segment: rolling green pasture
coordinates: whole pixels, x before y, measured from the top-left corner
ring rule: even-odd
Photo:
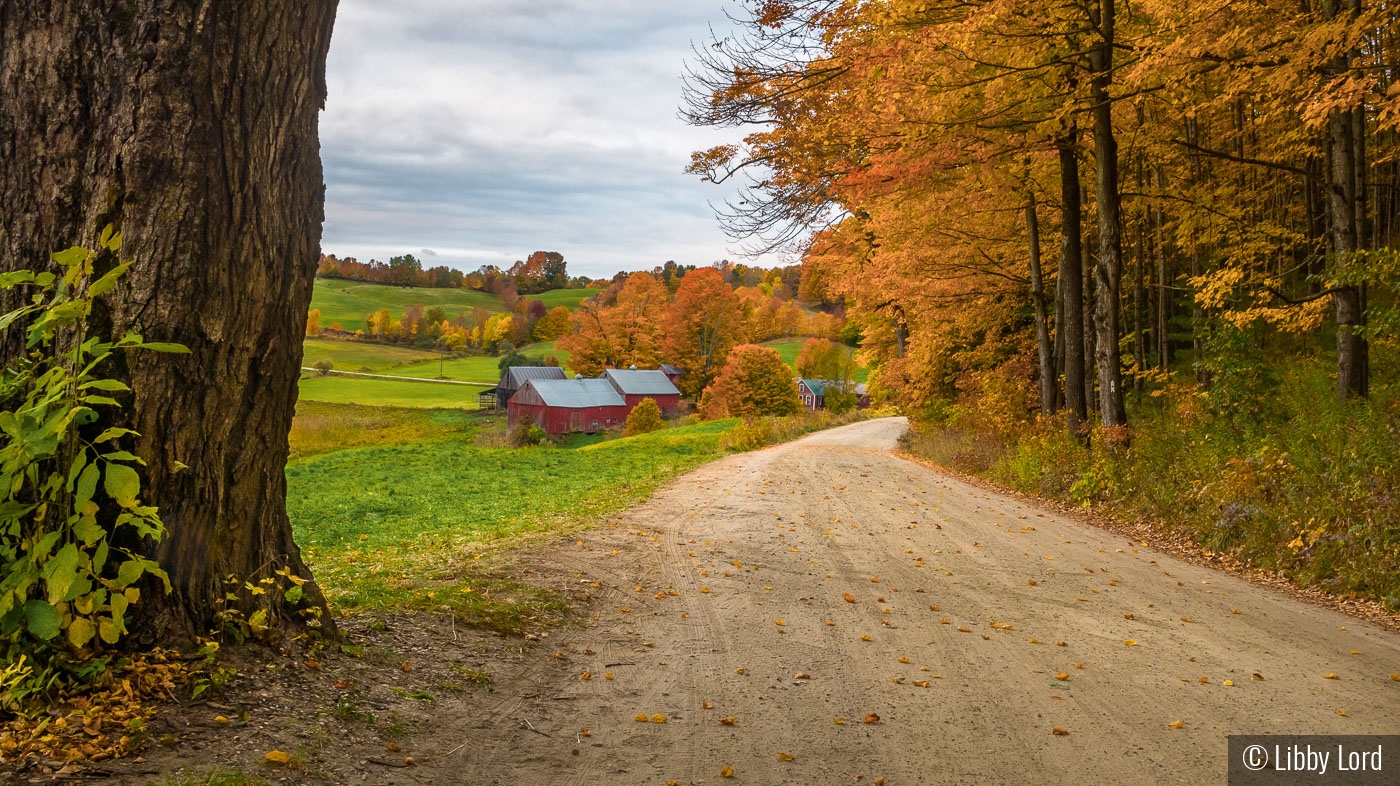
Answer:
[[[459,408],[441,409],[382,407],[321,402],[302,399],[298,402],[289,440],[292,459],[356,447],[389,444],[423,444],[440,441],[469,439],[481,429],[498,425],[500,418],[465,411]]]
[[[288,510],[298,541],[331,603],[338,608],[381,608],[389,605],[434,609],[450,604],[462,620],[511,632],[541,621],[530,617],[560,612],[540,598],[523,597],[529,590],[492,573],[491,555],[534,538],[563,531],[637,502],[676,475],[722,455],[719,439],[738,421],[726,420],[677,427],[574,449],[547,447],[516,449],[473,446],[466,438],[421,443],[352,448],[293,460],[288,467]]]
[[[336,370],[378,372],[401,365],[423,363],[436,358],[438,353],[413,348],[357,341],[321,338],[307,338],[304,342],[303,366],[313,366],[317,361],[330,360]]]
[[[452,359],[440,362],[435,359],[388,370],[384,373],[399,376],[432,379],[442,377],[453,380],[485,383],[493,386],[499,381],[500,373],[498,368],[499,358],[482,356]],[[554,348],[554,342],[542,342],[521,347],[520,352],[531,358],[557,357],[566,366],[570,354]]]
[[[477,410],[477,395],[489,386],[448,385],[421,382],[333,376],[313,376],[303,378],[300,383],[300,396],[301,400],[341,404],[355,404],[384,407],[433,408],[468,410]]]
[[[576,310],[582,300],[598,294],[600,290],[590,289],[570,289],[566,290],[553,290],[537,294],[524,296],[529,298],[542,300],[549,309],[558,306],[563,306],[571,311]]]
[[[463,289],[433,288],[414,288],[362,283],[339,279],[316,279],[311,308],[321,310],[320,324],[326,328],[338,322],[345,331],[365,329],[364,315],[386,308],[397,318],[411,305],[422,305],[425,309],[440,305],[452,319],[479,306],[493,312],[506,311],[504,304],[493,294]]]

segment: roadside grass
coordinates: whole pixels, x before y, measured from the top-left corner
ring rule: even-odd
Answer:
[[[303,377],[300,382],[300,399],[306,401],[385,407],[430,408],[477,410],[477,395],[490,386],[432,384],[424,382],[358,378],[332,375]]]
[[[464,289],[400,287],[343,280],[317,278],[314,286],[311,307],[321,311],[320,325],[328,327],[338,322],[343,330],[351,332],[366,328],[364,317],[385,307],[397,318],[411,305],[421,305],[426,309],[438,306],[442,307],[450,320],[479,306],[491,312],[502,312],[506,310],[502,301],[493,294]]]
[[[990,428],[973,412],[957,411],[946,425],[923,424],[907,438],[910,451],[945,466],[982,475],[1013,488],[1094,509],[1124,521],[1145,520],[1164,531],[1182,535],[1204,553],[1229,555],[1249,566],[1283,574],[1298,582],[1337,594],[1375,599],[1400,610],[1400,465],[1395,448],[1400,428],[1400,379],[1377,375],[1368,401],[1338,402],[1332,368],[1323,360],[1302,358],[1276,378],[1239,385],[1225,373],[1217,374],[1210,392],[1200,392],[1194,382],[1179,381],[1145,395],[1128,397],[1132,442],[1124,448],[1110,449],[1096,430],[1087,450],[1066,434],[1062,421],[1042,420],[1011,431]],[[1393,349],[1377,346],[1375,368],[1395,369]]]
[[[414,409],[395,407],[374,407],[303,400],[298,403],[289,439],[292,459],[356,447],[392,444],[421,444],[458,439],[470,439],[472,434],[486,428],[493,428],[502,418],[467,413],[460,409]]]
[[[364,610],[393,607],[437,611],[450,608],[460,623],[513,634],[567,620],[568,605],[554,594],[513,581],[497,567],[496,556],[540,538],[584,527],[602,516],[634,504],[677,475],[722,455],[721,437],[739,421],[725,420],[676,427],[573,449],[547,447],[520,449],[480,447],[459,441],[354,448],[296,459],[288,466],[288,510],[298,542],[335,609]]]
[[[310,367],[319,361],[330,360],[336,370],[378,373],[390,368],[412,364],[426,364],[430,361],[435,361],[438,353],[413,348],[358,341],[323,338],[306,338],[303,345],[304,353],[302,366]]]
[[[784,363],[795,368],[796,360],[807,338],[803,337],[800,338],[785,338],[765,342],[761,345],[771,348],[778,352]],[[860,366],[856,366],[854,372],[855,381],[862,383],[868,381],[869,370]],[[848,358],[854,353],[854,349],[847,347],[842,348]]]

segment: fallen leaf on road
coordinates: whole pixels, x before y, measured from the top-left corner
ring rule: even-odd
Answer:
[[[1135,620],[1135,616],[1131,613],[1126,613],[1128,614],[1124,614],[1124,618],[1127,620]]]
[[[658,713],[651,716],[651,722],[659,724],[663,724],[667,722],[669,718],[664,714]]]
[[[783,752],[779,752],[777,756],[780,761],[786,762],[790,762],[794,760],[794,757],[790,754]]]
[[[1055,674],[1055,679],[1061,681],[1067,681],[1069,678],[1069,674],[1066,672],[1062,672],[1056,675]]]
[[[1233,680],[1229,680],[1227,679],[1222,682],[1223,685],[1229,687],[1233,687],[1235,684]]]
[[[843,596],[844,600],[849,603],[857,603],[857,598],[849,593],[845,593]]]
[[[1330,673],[1323,675],[1323,679],[1329,679],[1334,680],[1339,679],[1338,675],[1334,673]]]
[[[775,623],[777,626],[781,626],[785,625],[785,621],[782,619],[777,619],[776,618]]]
[[[585,671],[580,675],[580,679],[584,681],[591,680],[592,675],[591,672]]]
[[[1136,640],[1130,639],[1124,641],[1124,645],[1130,647],[1137,646]]]
[[[879,578],[878,576],[874,576],[869,580],[873,583],[877,583],[879,582]]]
[[[1033,579],[1029,579],[1026,583],[1030,586],[1037,586],[1038,582],[1037,581]]]
[[[591,729],[585,728],[580,730],[579,736],[584,737],[591,737]]]
[[[705,587],[700,588],[699,592],[703,594],[707,594],[711,591],[710,590],[707,586]]]
[[[394,743],[390,742],[385,744],[385,749],[390,752],[401,752],[402,748],[398,745]]]
[[[613,680],[615,675],[611,672],[607,672],[604,676],[605,680]]]
[[[1252,678],[1257,681],[1263,681],[1265,678],[1260,673],[1256,672],[1252,674]]]
[[[958,627],[956,631],[966,633],[971,633],[970,629],[966,627]]]
[[[265,762],[272,764],[285,765],[290,762],[290,754],[280,750],[273,750],[265,755]]]
[[[1343,717],[1347,717],[1348,715],[1347,710],[1336,710],[1336,715]]]
[[[1030,638],[1028,641],[1032,644],[1042,644],[1039,640],[1034,638]]]
[[[923,688],[929,688],[931,683],[927,680],[921,680],[919,681],[915,681],[914,684],[915,686]]]
[[[726,766],[721,769],[720,773],[720,777],[726,778],[730,778],[734,776],[734,771],[730,766]]]
[[[940,606],[935,604],[929,606],[929,609],[933,611],[940,611]]]
[[[1389,675],[1390,680],[1393,681],[1400,682],[1400,673],[1393,673]]]
[[[1056,646],[1064,647],[1068,645],[1067,644],[1066,642],[1061,640],[1056,642]]]
[[[812,678],[809,673],[803,672],[799,672],[794,675],[794,679],[803,680],[808,680]]]
[[[731,726],[736,723],[736,717],[724,717],[717,720],[719,724]]]
[[[834,719],[834,724],[837,725],[844,725],[844,719],[839,717],[835,718]]]
[[[1241,614],[1240,610],[1236,608],[1232,608],[1231,611],[1232,614]]]
[[[1191,618],[1189,617],[1179,617],[1182,622],[1190,623],[1191,622]]]
[[[897,659],[898,663],[907,664],[911,662],[908,657],[901,656]]]
[[[634,721],[637,722],[644,723],[650,721],[649,717],[644,713],[639,713],[634,716]]]
[[[1071,733],[1059,727],[1054,727],[1052,730],[1052,734],[1056,736],[1067,736]]]
[[[870,724],[879,722],[880,716],[876,713],[869,713],[862,719],[862,723]]]
[[[903,684],[906,678],[901,676],[899,677],[892,678],[891,682],[894,684]]]
[[[865,641],[868,642],[872,640],[872,636],[865,634],[859,637],[861,641]]]
[[[1203,684],[1209,683],[1209,676],[1200,676],[1198,679],[1199,682]]]
[[[836,622],[833,620],[828,620],[824,623],[828,626],[835,626]]]
[[[1180,729],[1184,728],[1184,721],[1180,720],[1176,720],[1168,724],[1168,727],[1174,729]]]
[[[745,668],[738,668],[735,673],[739,675],[744,675],[746,672]]]

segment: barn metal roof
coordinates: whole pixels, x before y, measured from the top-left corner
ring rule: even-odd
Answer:
[[[824,396],[825,387],[827,383],[825,381],[816,379],[804,379],[800,380],[813,394],[819,397]]]
[[[606,406],[625,406],[626,402],[607,379],[532,379],[527,382],[528,387],[532,388],[547,406],[565,408],[582,408]]]
[[[630,370],[606,369],[604,375],[623,395],[678,395],[679,391],[662,370]]]
[[[501,378],[500,387],[511,389],[518,389],[523,386],[526,381],[538,379],[543,380],[562,380],[567,378],[563,368],[556,366],[515,366],[506,369]]]

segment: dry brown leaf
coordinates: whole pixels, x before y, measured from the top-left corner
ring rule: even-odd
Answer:
[[[1343,717],[1347,717],[1348,715],[1347,711],[1339,709],[1335,711],[1337,715]]]
[[[585,671],[580,675],[580,679],[584,681],[590,681],[592,676],[591,672]]]
[[[861,641],[865,641],[867,642],[872,641],[872,637],[868,634],[864,634],[859,637]]]
[[[825,624],[828,626],[835,626],[836,622],[833,620],[826,620]]]
[[[878,576],[874,576],[869,580],[873,583],[879,583],[879,578]]]
[[[735,725],[736,721],[736,717],[724,717],[717,720],[719,724],[730,726]]]
[[[289,753],[281,750],[275,750],[268,752],[265,756],[265,761],[270,764],[281,765],[285,765],[289,763],[291,758]]]
[[[1265,681],[1263,675],[1257,672],[1252,674],[1252,678],[1257,681]]]
[[[1323,678],[1333,680],[1339,679],[1338,675],[1334,673],[1330,673],[1323,675]]]
[[[1066,730],[1059,727],[1054,727],[1052,730],[1052,734],[1056,736],[1068,736],[1070,733]]]
[[[1056,641],[1056,646],[1063,647],[1067,646],[1066,642],[1062,640],[1058,641]]]
[[[784,626],[785,624],[785,620],[783,619],[775,619],[775,625],[780,626]]]
[[[641,723],[649,722],[650,719],[649,716],[644,713],[639,713],[634,716],[634,721]]]
[[[1198,681],[1203,684],[1209,683],[1209,677],[1203,675],[1198,678]]]
[[[891,682],[894,684],[903,684],[906,678],[902,676],[892,678]]]
[[[956,631],[966,633],[971,633],[970,629],[966,627],[958,627]]]
[[[844,725],[844,719],[839,717],[835,718],[834,719],[834,724],[837,725]]]
[[[1031,639],[1028,639],[1029,643],[1034,644],[1038,644],[1042,643],[1037,639],[1033,638],[1029,638]]]
[[[812,678],[809,673],[803,672],[799,672],[794,675],[794,679],[801,680],[808,680]]]
[[[940,611],[940,606],[936,604],[931,604],[929,607],[930,610],[935,611],[935,612]]]
[[[1066,672],[1062,672],[1055,675],[1055,679],[1059,681],[1067,681],[1070,675]]]
[[[908,657],[902,656],[897,659],[896,661],[902,664],[907,664],[912,662]]]
[[[1124,645],[1130,647],[1137,646],[1136,640],[1130,639],[1124,641]]]
[[[385,749],[390,752],[401,752],[402,748],[395,743],[391,742],[385,744]]]
[[[584,737],[591,737],[591,729],[587,728],[582,728],[579,733],[579,736]]]
[[[720,772],[720,777],[727,778],[731,778],[734,774],[734,770],[729,766],[724,766]]]
[[[1127,613],[1123,615],[1126,620],[1135,620],[1135,615],[1131,613]]]
[[[843,596],[844,600],[849,603],[857,603],[857,598],[849,593],[845,593]]]
[[[1176,720],[1168,724],[1168,727],[1174,729],[1180,729],[1184,728],[1184,721],[1180,720]]]
[[[777,755],[779,761],[790,762],[794,760],[794,758],[791,754],[784,752],[779,752]]]
[[[1229,687],[1233,687],[1235,684],[1233,680],[1226,679],[1221,683],[1225,686]]]
[[[610,672],[606,672],[604,676],[605,680],[614,680],[614,673]]]
[[[871,724],[876,723],[880,721],[880,716],[876,713],[867,713],[862,720],[862,723]]]
[[[744,668],[738,668],[735,673],[739,675],[745,675],[746,673],[746,669]]]
[[[659,724],[663,724],[668,721],[668,717],[664,714],[660,713],[656,713],[651,716],[651,722]]]
[[[1190,623],[1192,618],[1183,616],[1184,617],[1180,617],[1180,621],[1188,623]]]
[[[1388,678],[1392,681],[1400,682],[1400,673],[1391,673]]]
[[[916,687],[926,688],[930,688],[930,681],[926,680],[920,680],[913,683]]]

